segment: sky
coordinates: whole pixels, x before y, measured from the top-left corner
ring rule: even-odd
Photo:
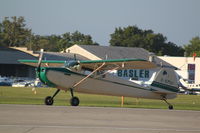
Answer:
[[[24,16],[26,21],[25,23],[28,28],[32,29],[32,32],[37,35],[61,35],[67,32],[73,32],[78,31],[82,33],[87,35],[91,35],[93,40],[101,45],[109,46],[110,34],[114,33],[115,28],[131,26],[138,26],[139,28],[144,30],[151,29],[156,33],[160,33],[167,37],[167,41],[169,41],[181,46],[188,44],[193,37],[200,36],[200,0],[0,0],[0,22],[2,22],[5,17],[18,16]]]

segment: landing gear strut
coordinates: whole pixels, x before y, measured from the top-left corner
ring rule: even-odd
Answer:
[[[168,108],[169,110],[173,110],[173,105],[170,104],[166,99],[166,98],[161,99],[163,100],[168,104]]]
[[[71,97],[70,102],[71,106],[78,106],[80,102],[78,98],[79,97],[75,97],[73,92],[73,88],[70,88],[70,90],[72,98]],[[53,105],[54,101],[54,97],[60,92],[60,89],[57,89],[57,90],[54,94],[53,96],[47,96],[44,101],[45,104],[48,105]]]
[[[57,90],[51,98],[51,96],[47,96],[45,99],[45,101],[44,101],[46,105],[53,105],[54,101],[54,97],[60,92],[60,89],[57,89]]]
[[[70,102],[71,106],[78,106],[80,101],[79,101],[78,97],[75,97],[73,92],[73,88],[70,88],[70,90],[72,98],[71,97]]]

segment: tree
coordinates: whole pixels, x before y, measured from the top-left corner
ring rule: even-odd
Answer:
[[[57,46],[59,50],[59,51],[63,51],[67,48],[75,44],[82,45],[99,45],[98,43],[94,42],[93,41],[91,36],[89,35],[85,35],[77,31],[76,31],[73,33],[67,32],[61,35],[61,38],[58,43]]]
[[[73,45],[73,44],[71,40],[71,36],[70,32],[68,32],[64,33],[61,37],[61,38],[58,43],[58,47],[59,51],[65,51],[65,49]]]
[[[112,34],[111,35],[110,45],[113,46],[133,47],[140,47],[145,49],[158,55],[179,55],[179,56],[183,55],[184,51],[183,48],[176,46],[176,44],[170,42],[166,43],[167,38],[161,34],[159,33],[157,34],[155,33],[151,30],[144,30],[140,29],[136,26],[129,26],[127,27],[122,29],[121,27],[115,29],[115,32]],[[174,52],[173,50],[175,49],[176,51]],[[176,52],[179,51],[179,53]]]
[[[189,44],[185,45],[184,48],[186,52],[186,56],[193,56],[193,53],[196,53],[197,56],[200,56],[200,37],[197,36],[191,39]]]
[[[27,28],[24,27],[27,26],[23,23],[25,23],[24,17],[19,17],[18,19],[15,15],[13,18],[12,16],[10,21],[8,17],[5,17],[5,18],[2,23],[1,26],[2,33],[1,33],[3,37],[3,41],[5,45],[10,47],[13,46],[25,46],[25,45],[30,38],[31,34],[31,30]]]
[[[29,42],[26,43],[26,46],[28,49],[29,50],[37,51],[41,49],[42,48],[40,42],[39,44],[39,40],[43,39],[42,38],[42,36],[36,35],[32,35],[30,38]]]
[[[27,46],[29,50],[34,50],[34,51],[38,50],[42,48],[46,51],[52,51],[54,52],[65,51],[65,49],[75,44],[82,45],[98,45],[98,44],[93,42],[92,39],[93,38],[89,35],[85,35],[77,31],[73,33],[67,32],[65,33],[60,36],[60,35],[42,36],[36,35],[32,35],[29,42],[26,43],[26,48]]]
[[[60,51],[59,46],[58,48],[59,42],[61,39],[62,39],[60,35],[50,35],[52,36],[48,36],[47,38],[49,42],[48,51],[56,52]]]
[[[4,38],[3,33],[3,27],[1,23],[0,24],[0,46],[5,46],[4,41],[3,43]]]
[[[70,39],[71,43],[81,45],[99,45],[97,43],[92,41],[92,37],[89,35],[85,35],[77,31],[75,31],[75,32],[71,34]]]
[[[73,33],[67,32],[62,35],[54,35],[46,36],[34,35],[31,31],[30,29],[26,28],[25,21],[24,17],[18,17],[14,16],[10,18],[6,16],[2,23],[0,23],[0,45],[3,46],[11,47],[15,46],[17,47],[21,46],[25,46],[30,50],[38,50],[42,48],[46,50],[47,51],[52,51],[54,52],[63,51],[68,47],[72,46],[73,44],[84,45],[99,45],[98,43],[94,42],[93,41],[91,36],[89,35],[85,35],[77,31]]]

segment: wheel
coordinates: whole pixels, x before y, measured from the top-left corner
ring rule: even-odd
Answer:
[[[54,101],[52,97],[51,96],[47,96],[45,99],[45,104],[48,105],[53,105]]]
[[[78,97],[72,97],[70,100],[71,107],[72,106],[78,106],[79,105],[79,101]]]
[[[168,109],[169,107],[169,110],[173,110],[173,105],[169,105]]]

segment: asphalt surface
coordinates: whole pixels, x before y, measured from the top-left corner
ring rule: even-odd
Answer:
[[[69,133],[67,132],[76,133],[200,133],[200,111],[187,111],[171,110],[149,109],[118,108],[90,107],[73,107],[65,106],[67,107],[59,106],[31,105],[5,105],[1,104],[0,107],[0,133]]]

